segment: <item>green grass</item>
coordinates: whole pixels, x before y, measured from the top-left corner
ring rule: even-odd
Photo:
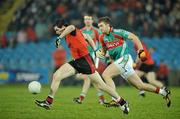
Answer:
[[[129,87],[119,87],[117,90],[123,97],[129,101],[130,105],[130,111],[129,115],[124,115],[120,109],[116,108],[107,108],[99,104],[98,105],[98,100],[95,89],[91,88],[83,104],[76,104],[71,100],[75,97],[79,95],[81,87],[60,87],[55,98],[54,104],[50,110],[41,109],[34,104],[34,99],[43,99],[47,96],[49,87],[47,86],[43,86],[42,93],[37,95],[30,94],[27,90],[27,85],[0,85],[0,119],[180,119],[180,88],[171,88],[172,92],[172,106],[169,108],[167,108],[165,102],[162,97],[155,94],[150,93],[146,93],[147,96],[144,98],[138,96],[138,92],[135,88]],[[109,96],[105,96],[110,100]]]

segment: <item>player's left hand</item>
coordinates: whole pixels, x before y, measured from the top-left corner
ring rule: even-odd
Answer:
[[[101,50],[97,50],[95,53],[97,57],[103,59],[104,57],[104,56]]]
[[[147,60],[146,53],[145,54],[144,50],[139,50],[138,55],[138,56],[142,62],[145,62]]]
[[[57,49],[60,45],[61,43],[61,41],[60,36],[59,38],[58,36],[55,43]]]

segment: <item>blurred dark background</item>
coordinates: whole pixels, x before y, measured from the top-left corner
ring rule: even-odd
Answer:
[[[146,43],[151,52],[156,63],[157,71],[157,75],[167,75],[170,85],[180,86],[180,82],[180,32],[179,28],[180,24],[180,0],[89,0],[46,0],[42,1],[38,0],[1,0],[0,3],[0,84],[15,82],[24,82],[34,80],[38,80],[45,84],[49,83],[56,64],[55,65],[54,59],[58,57],[62,62],[72,60],[66,44],[63,40],[62,44],[66,52],[62,53],[64,51],[59,51],[60,53],[55,53],[56,49],[54,45],[55,36],[52,29],[53,21],[57,18],[64,18],[70,23],[75,25],[79,28],[84,27],[83,18],[84,15],[92,15],[94,20],[94,26],[97,26],[98,17],[109,16],[112,20],[113,28],[121,28],[132,32],[138,35],[142,41]],[[74,85],[78,85],[79,81],[70,79],[63,82],[64,85],[69,84]],[[134,58],[136,55],[132,43],[128,42],[131,50],[130,51]],[[126,85],[125,80],[119,80],[118,76],[115,80],[119,85]],[[61,54],[60,56],[56,54]]]

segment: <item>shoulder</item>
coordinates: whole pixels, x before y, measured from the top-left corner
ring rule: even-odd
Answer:
[[[98,28],[93,26],[92,29],[92,30],[97,31],[98,31]]]
[[[76,36],[77,31],[78,32],[81,32],[81,30],[77,28],[75,28],[74,31],[71,32],[70,35],[75,36]]]
[[[86,28],[84,27],[79,30],[83,31],[87,29]]]
[[[128,31],[123,29],[113,29],[113,32],[116,33],[128,33]]]
[[[105,34],[100,34],[99,38],[102,42],[105,36]]]
[[[100,38],[104,38],[105,34],[100,34],[99,38],[100,36]]]
[[[95,33],[102,34],[100,30],[96,27],[94,27],[92,28]]]
[[[128,39],[128,38],[130,34],[130,32],[123,29],[115,29],[114,28],[113,33],[122,37],[126,39]]]

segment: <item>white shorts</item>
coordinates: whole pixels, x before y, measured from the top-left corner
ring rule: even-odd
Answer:
[[[128,54],[124,56],[115,61],[114,63],[120,71],[121,76],[125,79],[126,79],[131,75],[135,73],[134,69],[133,68],[133,61],[131,55]]]

